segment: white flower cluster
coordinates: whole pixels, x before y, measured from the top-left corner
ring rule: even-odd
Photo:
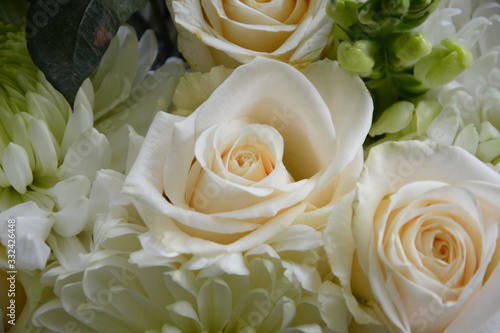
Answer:
[[[500,291],[500,213],[500,69],[499,50],[500,5],[495,1],[444,1],[420,28],[435,46],[448,37],[456,38],[470,49],[475,58],[473,67],[443,87],[435,88],[417,100],[396,102],[372,125],[373,101],[362,79],[329,59],[319,60],[333,25],[325,13],[326,1],[214,1],[167,1],[180,33],[180,49],[193,68],[206,71],[185,74],[182,60],[173,58],[151,71],[158,47],[152,31],[138,39],[131,27],[121,27],[95,72],[83,83],[71,107],[30,61],[22,33],[11,26],[0,26],[7,33],[0,37],[0,61],[8,60],[0,70],[0,287],[15,289],[18,308],[16,326],[6,317],[10,295],[0,294],[1,330],[11,332],[211,332],[228,333],[465,332],[493,329]],[[370,147],[363,146],[367,135],[386,135]],[[11,285],[7,277],[17,268],[17,283]],[[338,0],[340,6],[360,5]],[[396,9],[407,2],[392,1]],[[215,67],[220,63],[237,68]]]
[[[17,32],[16,40],[6,40],[4,53],[12,58],[12,51],[22,52],[24,59],[10,60],[26,68],[25,62],[30,66],[31,72],[10,66],[13,75],[5,78],[2,88],[7,96],[1,99],[3,120],[2,165],[0,172],[2,200],[1,199],[0,228],[6,229],[5,221],[12,216],[17,217],[18,267],[29,269],[43,268],[51,250],[44,242],[52,229],[55,236],[72,237],[84,231],[91,231],[96,214],[101,213],[111,198],[112,189],[119,192],[113,185],[113,179],[120,176],[112,171],[125,172],[132,162],[142,142],[142,138],[130,124],[134,124],[134,119],[140,118],[137,128],[144,132],[157,108],[158,96],[169,86],[175,86],[182,69],[181,62],[172,62],[165,65],[152,75],[147,74],[157,51],[149,33],[138,44],[134,32],[128,27],[123,27],[111,44],[110,49],[94,76],[83,84],[77,96],[72,110],[61,94],[55,90],[30,60],[22,34]],[[134,92],[149,80],[157,83],[138,101]],[[129,57],[137,58],[139,53],[148,60],[141,62],[142,68],[128,64]],[[138,102],[142,102],[141,109],[144,113],[139,118],[134,111]],[[113,119],[113,128],[106,125],[106,116]],[[2,245],[7,245],[6,234],[2,232]],[[116,119],[123,121],[123,126]]]

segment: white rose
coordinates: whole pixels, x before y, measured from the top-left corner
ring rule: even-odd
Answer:
[[[334,274],[339,278],[349,307],[358,323],[371,324],[381,321],[393,332],[475,332],[498,311],[500,295],[500,271],[497,267],[499,256],[497,241],[500,218],[498,207],[500,200],[500,176],[476,158],[460,148],[414,141],[383,144],[372,149],[354,193],[345,197],[334,209],[325,232],[327,249]]]
[[[319,229],[324,227],[334,201],[352,189],[361,169],[362,160],[361,147],[370,126],[372,113],[372,101],[362,81],[357,77],[341,69],[336,62],[327,60],[313,64],[302,73],[287,64],[263,58],[259,58],[236,69],[210,96],[196,111],[186,118],[161,112],[156,116],[135,163],[125,181],[125,192],[133,197],[135,204],[154,237],[163,247],[159,252],[167,256],[179,253],[213,255],[220,253],[240,253],[256,246],[283,232],[286,228],[299,231],[305,228],[289,228],[294,224],[304,224],[314,229]],[[300,233],[296,237],[296,249],[300,248],[299,239],[305,237]]]
[[[168,0],[167,2],[177,24],[179,49],[184,57],[194,70],[201,71],[207,71],[216,65],[224,65],[230,67],[235,67],[242,63],[247,63],[257,56],[263,56],[287,62],[295,66],[302,68],[319,56],[326,45],[332,26],[332,20],[327,16],[325,8],[328,0],[276,0],[266,1],[244,0],[217,0],[213,1],[201,0]]]

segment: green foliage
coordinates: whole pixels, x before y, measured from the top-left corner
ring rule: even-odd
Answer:
[[[44,73],[53,86],[61,92],[72,105],[80,85],[92,72],[99,63],[106,50],[110,40],[116,33],[118,29],[133,13],[146,5],[148,0],[32,0],[29,8],[26,20],[26,35],[29,51],[35,63]]]
[[[412,30],[424,22],[439,5],[440,0],[369,0],[362,2],[355,0],[333,0],[327,12],[335,20],[332,32],[333,41],[327,54],[329,58],[338,60],[343,68],[358,74],[364,79],[375,101],[375,121],[383,111],[397,101],[418,97],[430,89],[447,83],[452,80],[472,63],[471,53],[457,40],[446,40],[440,45],[433,46],[424,34]]]

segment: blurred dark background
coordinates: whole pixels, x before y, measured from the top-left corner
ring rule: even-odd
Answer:
[[[132,15],[132,17],[126,22],[134,27],[139,37],[148,29],[154,30],[158,43],[158,56],[153,67],[153,69],[164,63],[166,59],[173,56],[177,57],[181,57],[181,56],[177,48],[177,34],[175,26],[166,5],[165,0],[149,0],[148,3],[144,9]]]

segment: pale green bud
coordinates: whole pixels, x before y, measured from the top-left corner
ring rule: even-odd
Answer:
[[[417,121],[416,127],[417,133],[420,136],[425,135],[427,132],[429,127],[436,117],[441,113],[442,109],[441,105],[437,101],[427,100],[423,100],[418,102],[416,106],[415,113]]]
[[[458,40],[451,38],[446,38],[441,42],[440,46],[434,48],[430,54],[418,61],[414,68],[414,76],[427,88],[435,88],[446,84],[451,81],[465,70],[471,66],[473,59],[471,52],[460,42]]]
[[[331,1],[331,5],[326,7],[326,10],[329,16],[333,19],[335,23],[343,27],[344,29],[356,23],[357,19],[357,9],[360,5],[360,3],[356,1],[350,0],[338,0],[336,1]]]
[[[339,45],[337,53],[338,61],[343,68],[347,70],[358,74],[362,77],[370,76],[375,65],[375,59],[377,52],[379,49],[378,45],[373,41],[361,40],[354,43],[346,41],[343,42]]]
[[[499,157],[500,153],[500,138],[496,138],[498,139],[495,139],[479,143],[476,154],[477,157],[484,162],[488,163],[493,161],[497,159]]]
[[[420,32],[407,32],[399,35],[390,46],[389,51],[392,56],[392,65],[397,68],[403,68],[412,66],[420,59],[430,54],[432,50],[432,45],[425,34]]]
[[[400,131],[407,127],[410,123],[412,119],[414,109],[414,105],[410,102],[406,101],[400,101],[395,103],[385,110],[380,117],[372,126],[368,135],[373,136],[389,133],[395,133]]]

